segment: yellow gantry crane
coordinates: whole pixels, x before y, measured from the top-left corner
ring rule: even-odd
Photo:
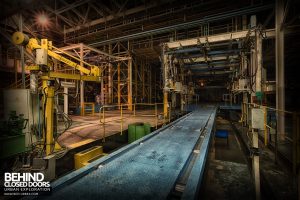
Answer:
[[[41,39],[41,41],[35,38],[30,38],[25,34],[21,32],[15,32],[12,36],[12,40],[14,44],[24,46],[29,53],[35,52],[35,59],[36,65],[32,66],[28,66],[26,69],[33,73],[41,72],[42,74],[41,78],[42,80],[43,98],[46,103],[44,108],[45,116],[45,122],[46,130],[43,131],[43,139],[46,146],[46,156],[50,155],[54,150],[59,150],[60,146],[55,143],[53,135],[54,129],[53,125],[54,119],[54,101],[55,91],[54,84],[56,78],[87,81],[100,82],[101,73],[101,69],[98,67],[85,62],[67,53],[60,50],[52,45],[52,41],[48,41],[47,39]],[[52,58],[61,62],[79,71],[82,74],[69,74],[65,73],[55,72],[53,67],[48,57]],[[79,64],[55,52],[56,51],[65,54],[73,59],[78,61]]]

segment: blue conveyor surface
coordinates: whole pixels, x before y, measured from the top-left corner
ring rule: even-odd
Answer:
[[[201,158],[196,162],[202,162],[202,173],[205,165],[207,150],[209,146],[209,142],[215,117],[215,107],[204,107],[198,109],[168,125],[133,143],[105,157],[99,159],[87,166],[71,173],[59,179],[52,184],[53,188],[52,196],[42,197],[48,199],[166,199],[174,188],[177,180],[181,174],[191,155],[193,154],[196,143],[203,139],[202,144],[207,145],[201,147],[203,154]],[[198,169],[192,169],[191,174],[193,180],[197,176],[202,177]],[[187,185],[195,184],[192,179]],[[197,194],[188,194],[193,198]],[[191,189],[191,193],[197,192]]]

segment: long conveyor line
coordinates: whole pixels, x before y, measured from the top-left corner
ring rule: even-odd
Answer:
[[[188,163],[193,160],[192,164],[189,168],[187,177],[180,195],[181,199],[192,199],[196,197],[202,177],[211,136],[214,125],[216,111],[216,107],[202,107],[135,142],[122,148],[111,154],[96,161],[85,167],[71,173],[59,179],[52,183],[53,190],[51,196],[38,197],[48,199],[165,199],[169,197],[176,187],[177,182],[186,170]],[[200,147],[197,151],[193,148]],[[191,160],[192,154],[194,158]]]

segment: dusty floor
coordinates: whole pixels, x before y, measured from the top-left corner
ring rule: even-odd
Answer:
[[[70,147],[74,144],[87,140],[91,141],[101,139],[108,136],[124,131],[128,129],[128,125],[134,123],[139,122],[150,123],[152,127],[160,126],[165,123],[169,122],[169,118],[164,120],[162,116],[156,117],[152,116],[155,114],[155,110],[147,110],[137,111],[134,117],[133,112],[127,111],[123,111],[123,116],[121,120],[121,115],[119,110],[114,110],[112,111],[105,111],[105,124],[103,124],[102,114],[96,113],[93,117],[92,115],[86,116],[71,116],[73,122],[71,127],[58,138],[59,144],[63,146]],[[163,112],[160,109],[158,112],[159,113]],[[123,120],[123,125],[120,124]],[[99,121],[101,116],[101,122]]]

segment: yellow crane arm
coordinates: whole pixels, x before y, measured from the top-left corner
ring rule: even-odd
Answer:
[[[17,45],[22,45],[26,46],[26,48],[30,50],[30,51],[38,49],[43,49],[47,50],[47,54],[51,57],[66,64],[67,65],[87,75],[96,76],[96,77],[100,77],[101,73],[99,68],[96,66],[85,63],[86,65],[90,66],[90,69],[84,67],[68,59],[61,55],[56,53],[51,50],[53,47],[51,42],[45,39],[41,39],[41,44],[39,44],[37,39],[33,38],[30,38],[25,34],[21,32],[15,32],[12,37],[12,41]]]

